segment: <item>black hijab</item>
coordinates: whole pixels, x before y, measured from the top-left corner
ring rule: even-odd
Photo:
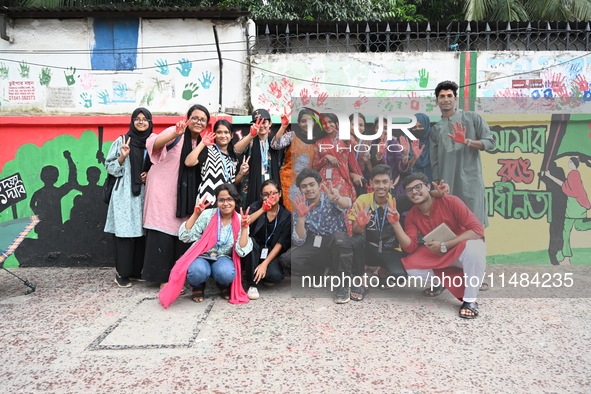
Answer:
[[[192,140],[192,136],[189,127],[186,127],[183,138],[183,143],[180,158],[180,163],[177,187],[177,200],[176,217],[182,218],[192,214],[195,206],[198,192],[198,188],[201,181],[200,171],[198,166],[188,167],[185,164],[185,159],[193,151]],[[206,107],[198,104],[192,106],[187,113],[187,120],[195,110],[199,110],[205,113],[208,121],[203,131],[204,133],[209,125],[210,114]],[[197,139],[197,145],[202,139],[200,134]]]
[[[152,122],[152,114],[147,108],[139,107],[132,112],[131,121],[127,137],[130,137],[130,153],[132,188],[132,192],[134,196],[140,195],[142,186],[141,175],[143,164],[147,138],[152,134],[153,125]],[[149,122],[149,126],[147,130],[142,132],[135,127],[134,120],[141,112]]]

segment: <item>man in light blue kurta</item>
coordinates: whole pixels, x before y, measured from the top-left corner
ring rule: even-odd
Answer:
[[[480,155],[480,150],[492,150],[495,146],[495,139],[487,123],[476,112],[458,110],[456,107],[458,100],[457,94],[458,86],[455,82],[445,81],[438,84],[435,90],[436,96],[436,104],[442,112],[442,119],[432,127],[429,138],[432,175],[434,181],[444,180],[450,187],[450,194],[459,197],[478,218],[484,227],[488,226],[485,191],[482,173],[482,165]],[[452,139],[455,134],[452,128],[458,121],[465,129],[465,137],[456,136],[456,140]]]

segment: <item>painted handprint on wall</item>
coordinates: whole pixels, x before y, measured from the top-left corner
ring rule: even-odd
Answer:
[[[199,96],[196,92],[199,88],[199,86],[195,83],[189,83],[185,85],[185,89],[182,94],[182,98],[188,101],[195,97]]]
[[[9,75],[9,68],[7,67],[5,63],[0,63],[0,79],[7,79]]]
[[[29,74],[30,68],[28,64],[24,61],[21,61],[19,64],[20,67],[19,72],[21,78],[29,78]]]
[[[81,85],[84,90],[88,90],[92,88],[93,84],[96,82],[92,74],[88,73],[87,73],[80,79]]]
[[[91,108],[92,106],[92,95],[91,95],[88,93],[82,93],[80,96],[80,97],[83,101],[79,103],[82,104],[83,104],[85,108]]]
[[[210,88],[212,83],[215,78],[216,77],[212,77],[212,73],[207,71],[206,72],[202,72],[202,77],[203,79],[200,78],[198,79],[201,85],[204,89],[208,89]]]
[[[111,102],[111,100],[108,92],[106,89],[98,93],[99,103],[100,104],[110,104]]]
[[[64,75],[68,86],[74,85],[76,81],[74,76],[76,72],[76,68],[71,67],[67,70],[64,70]]]
[[[155,63],[155,64],[158,68],[155,71],[163,75],[168,75],[169,73],[169,68],[167,60],[163,59],[158,59]]]
[[[419,70],[419,86],[422,88],[426,88],[428,84],[429,80],[429,73],[424,68]]]
[[[181,67],[176,67],[176,69],[180,72],[182,76],[187,77],[188,77],[191,71],[192,67],[192,63],[187,59],[184,58],[178,61],[178,62]]]
[[[49,84],[51,80],[51,70],[48,68],[42,68],[42,70],[40,74],[39,75],[39,80],[41,85],[44,86],[49,86]]]

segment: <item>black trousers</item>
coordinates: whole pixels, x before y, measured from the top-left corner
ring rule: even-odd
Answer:
[[[263,261],[260,257],[262,247],[253,239],[253,250],[247,255],[241,259],[248,287],[257,286],[257,284],[254,280],[254,269]],[[272,283],[280,283],[285,277],[282,266],[279,261],[280,255],[279,255],[271,261],[267,267],[266,274],[262,280]],[[273,248],[269,248],[270,251]]]
[[[184,243],[175,236],[163,233],[159,231],[147,229],[146,232],[146,248],[142,278],[148,281],[159,283],[164,283],[168,282],[170,272],[176,262],[190,247],[192,243]]]
[[[408,275],[402,264],[401,258],[404,257],[404,253],[395,249],[384,247],[380,254],[377,247],[366,241],[365,236],[361,234],[354,234],[352,238],[354,246],[353,270],[352,274],[355,276],[362,276],[365,271],[364,265],[377,266],[383,267],[388,275],[396,277]]]
[[[132,277],[141,278],[142,270],[144,264],[145,248],[145,237],[126,238],[122,238],[114,236],[114,247],[115,265],[118,275],[124,278]]]
[[[322,240],[321,247],[314,247],[314,236],[309,236],[303,245],[292,249],[291,254],[291,266],[292,274],[297,275],[322,275],[327,267],[331,269],[333,273],[339,275],[342,273],[350,275],[353,263],[353,245],[352,240],[345,232],[338,232],[333,234],[322,236]]]

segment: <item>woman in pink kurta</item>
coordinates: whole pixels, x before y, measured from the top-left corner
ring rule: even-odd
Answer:
[[[185,162],[187,157],[197,145],[200,139],[200,135],[207,127],[210,117],[208,110],[200,105],[194,105],[188,111],[186,121],[180,122],[157,135],[153,134],[145,143],[152,164],[147,174],[144,210],[144,227],[146,231],[146,251],[142,279],[159,283],[163,286],[167,283],[170,272],[175,263],[186,251],[191,246],[178,240],[178,232],[181,224],[193,213],[200,179],[197,167],[186,167]]]

